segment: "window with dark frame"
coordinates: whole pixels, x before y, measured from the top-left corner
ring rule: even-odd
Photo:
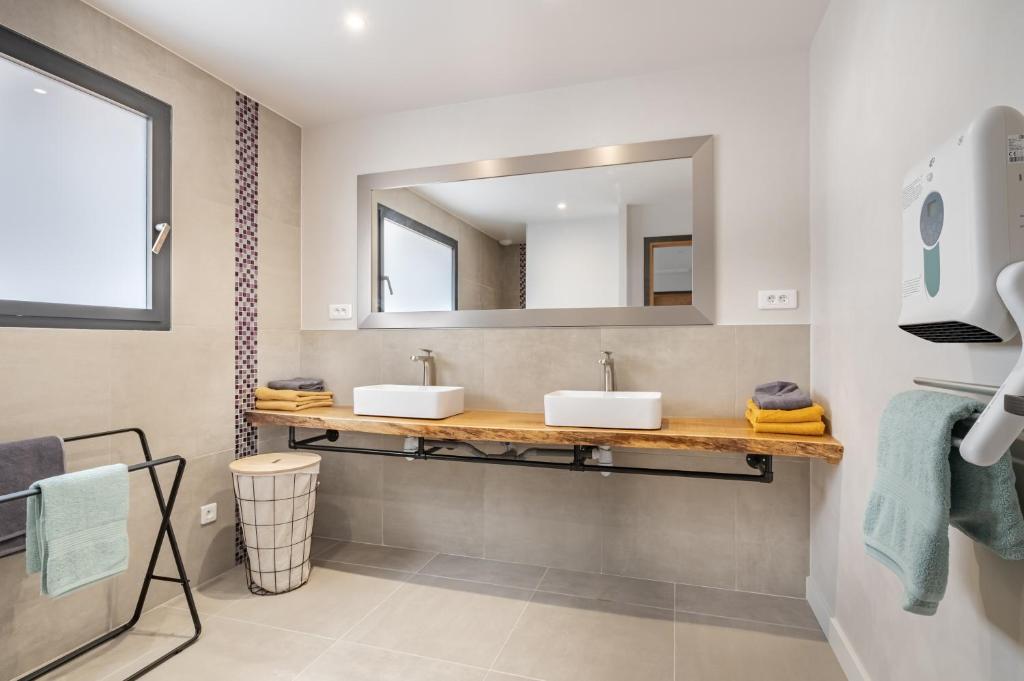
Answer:
[[[0,25],[0,149],[0,282],[0,326],[168,330],[170,326],[170,242],[161,238],[161,226],[170,224],[171,166],[171,107],[166,103]]]
[[[458,309],[458,241],[428,226],[382,204],[378,204],[377,259],[378,281],[377,310],[381,312],[453,311]]]

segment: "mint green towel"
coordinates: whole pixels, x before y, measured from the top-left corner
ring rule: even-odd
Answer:
[[[48,478],[34,483],[31,488],[40,490],[41,494],[27,498],[26,547],[26,562],[29,575],[41,571],[41,594],[59,596],[94,582],[125,571],[128,565],[129,547],[127,525],[129,502],[128,469],[123,463]]]
[[[864,518],[864,536],[867,553],[894,571],[904,584],[905,594],[903,609],[920,615],[934,614],[945,591],[949,564],[948,528],[950,524],[1006,559],[1024,560],[1024,519],[1016,492],[1011,458],[1008,452],[992,467],[980,467],[964,461],[952,446],[952,432],[956,422],[980,413],[984,405],[972,399],[931,391],[910,391],[894,396],[881,417],[876,477]]]

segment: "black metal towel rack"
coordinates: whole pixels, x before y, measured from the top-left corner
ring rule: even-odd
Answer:
[[[145,461],[127,466],[130,472],[148,470],[157,502],[161,513],[161,521],[134,613],[129,621],[91,641],[15,680],[30,681],[41,677],[122,634],[135,626],[141,617],[150,585],[153,580],[180,583],[193,622],[194,632],[192,637],[124,679],[130,681],[136,680],[197,641],[201,633],[201,624],[184,565],[171,523],[171,514],[178,494],[186,463],[180,455],[173,455],[153,460],[145,433],[140,428],[127,428],[64,438],[65,443],[129,433],[137,434]],[[165,536],[172,553],[178,576],[172,577],[154,574]],[[169,494],[165,498],[163,489],[156,471],[156,466],[177,463]],[[25,490],[0,496],[0,504],[23,499],[40,494],[39,490]]]

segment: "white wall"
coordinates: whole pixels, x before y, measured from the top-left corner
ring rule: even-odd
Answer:
[[[620,304],[621,292],[621,239],[619,218],[617,214],[610,217],[527,224],[526,304],[528,309],[588,307],[614,307]]]
[[[929,344],[899,330],[900,280],[901,179],[908,168],[989,105],[1008,104],[1024,109],[1024,44],[1020,37],[1024,7],[1018,0],[833,0],[811,52],[811,165],[812,381],[816,395],[831,407],[834,433],[847,447],[842,466],[812,468],[811,592],[820,597],[869,678],[875,681],[1024,680],[1024,564],[1003,561],[951,529],[951,572],[946,596],[934,618],[916,616],[901,611],[901,589],[896,576],[864,554],[861,530],[864,507],[874,477],[878,418],[891,395],[911,388],[914,375],[994,384],[1000,382],[1020,349],[1019,340],[1001,347]]]
[[[686,235],[692,235],[692,195],[687,194],[684,205],[637,205],[628,207],[628,296],[629,304],[635,306],[644,306],[644,239],[648,237]],[[685,222],[680,222],[680,218],[685,218]]]
[[[716,194],[718,266],[718,321],[728,324],[808,322],[808,212],[807,67],[805,55],[696,66],[671,73],[602,82],[337,123],[303,130],[303,329],[355,328],[356,321],[328,321],[327,304],[356,301],[356,176],[365,173],[596,146],[708,134],[716,135]],[[800,288],[802,309],[767,312],[755,309],[758,288]]]

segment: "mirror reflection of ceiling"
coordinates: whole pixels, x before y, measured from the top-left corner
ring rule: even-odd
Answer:
[[[527,224],[618,215],[621,206],[636,206],[666,208],[676,215],[680,211],[689,211],[692,204],[692,161],[688,159],[670,160],[466,181],[428,184],[412,187],[412,191],[499,241],[525,243]]]

